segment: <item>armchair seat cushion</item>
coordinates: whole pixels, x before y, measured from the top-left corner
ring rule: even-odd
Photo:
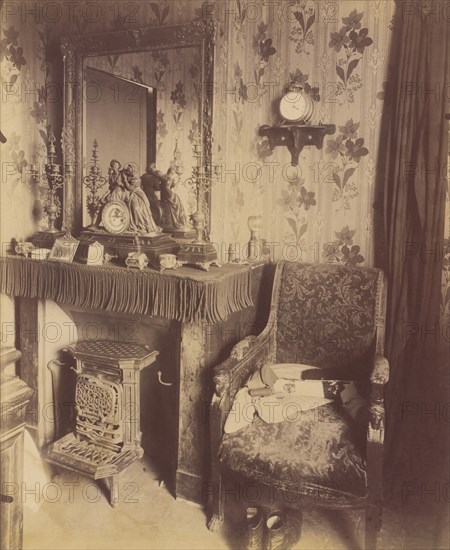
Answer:
[[[338,403],[329,403],[313,409],[300,412],[295,419],[291,418],[277,424],[268,424],[256,416],[253,422],[238,432],[223,436],[219,454],[220,460],[224,466],[244,476],[282,490],[333,500],[345,497],[364,497],[366,490],[365,454],[365,428],[353,421]]]

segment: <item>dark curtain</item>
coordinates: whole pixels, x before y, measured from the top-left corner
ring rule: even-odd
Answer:
[[[390,56],[388,80],[385,89],[385,99],[379,155],[377,212],[378,252],[377,264],[386,271],[389,286],[386,331],[386,355],[390,362],[390,378],[385,397],[387,413],[386,428],[386,454],[385,471],[392,482],[414,474],[415,468],[428,467],[424,463],[431,458],[421,454],[420,444],[427,440],[420,435],[424,426],[429,433],[434,413],[425,413],[441,399],[444,406],[445,398],[439,392],[445,381],[440,378],[445,370],[443,361],[448,362],[448,340],[439,319],[445,208],[448,125],[445,115],[449,108],[449,30],[450,13],[443,2],[434,2],[435,12],[426,11],[431,2],[414,2],[410,1],[397,1]]]

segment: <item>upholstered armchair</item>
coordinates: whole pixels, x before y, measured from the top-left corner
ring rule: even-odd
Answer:
[[[375,548],[377,532],[381,522],[382,476],[384,425],[383,389],[388,380],[389,366],[384,356],[385,283],[382,271],[374,268],[351,267],[331,264],[307,264],[281,261],[276,267],[268,325],[259,336],[248,336],[234,347],[229,358],[214,369],[215,392],[210,409],[211,448],[211,485],[208,493],[210,516],[208,527],[214,531],[223,523],[225,494],[224,483],[227,473],[268,486],[286,497],[286,502],[296,502],[300,507],[319,506],[330,508],[358,508],[366,510],[365,533],[365,548]],[[305,410],[295,422],[266,423],[255,415],[253,422],[235,433],[224,433],[223,427],[237,391],[245,384],[250,374],[264,364],[295,363],[311,366],[311,377],[322,379],[355,381],[367,401],[366,417],[354,420],[346,412],[338,398],[313,410]]]

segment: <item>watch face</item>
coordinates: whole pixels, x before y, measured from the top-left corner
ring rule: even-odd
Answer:
[[[102,214],[102,221],[105,228],[109,233],[119,234],[127,230],[130,224],[130,214],[127,205],[121,201],[111,201],[104,206]]]
[[[290,122],[306,121],[311,117],[313,109],[313,103],[310,97],[302,91],[294,90],[292,91],[288,91],[282,98],[280,102],[280,115],[286,120]]]

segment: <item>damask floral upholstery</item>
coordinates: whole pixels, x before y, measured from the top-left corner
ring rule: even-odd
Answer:
[[[339,405],[332,403],[314,409],[305,411],[294,421],[287,420],[279,423],[268,424],[256,416],[251,424],[237,432],[223,436],[219,454],[220,460],[230,469],[250,479],[260,481],[280,489],[309,494],[316,492],[318,497],[341,498],[343,493],[352,496],[360,497],[364,495],[366,483],[365,464],[365,434],[355,426],[354,422]]]
[[[210,417],[211,439],[211,482],[217,490],[209,494],[210,516],[208,525],[213,531],[223,523],[226,500],[223,479],[231,474],[290,495],[288,502],[301,508],[309,505],[335,508],[350,507],[365,509],[365,549],[374,550],[381,519],[384,418],[383,389],[389,378],[389,364],[384,355],[384,331],[386,290],[383,273],[380,269],[330,264],[309,264],[282,261],[276,267],[269,318],[265,329],[257,336],[249,336],[234,346],[229,358],[214,369],[215,394],[211,404]],[[353,398],[348,386],[331,402],[276,423],[269,423],[255,415],[253,421],[233,433],[224,433],[224,427],[237,393],[255,371],[266,365],[301,364],[302,378],[338,381],[353,381],[359,399]]]
[[[365,364],[365,357],[373,344],[376,326],[376,310],[380,279],[380,270],[322,264],[302,265],[301,270],[298,263],[285,261],[279,287],[276,335],[276,363],[303,363],[325,368],[353,365],[359,361]]]

